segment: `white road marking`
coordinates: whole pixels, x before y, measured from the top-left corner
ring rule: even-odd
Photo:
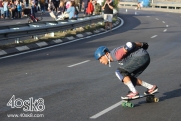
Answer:
[[[162,32],[166,32],[168,30],[166,29]]]
[[[151,16],[147,16],[145,17],[149,17]]]
[[[0,57],[0,59],[10,58],[11,57],[18,56],[24,54],[30,53],[38,51],[47,49],[52,48],[59,46],[64,45],[78,41],[85,39],[86,38],[80,38],[78,39],[77,39],[70,41],[58,44],[46,47],[38,49],[28,51],[16,54],[4,56],[5,57]],[[115,27],[116,28],[112,28],[112,30],[115,30],[122,26],[124,24],[124,20],[118,17],[120,19],[121,23],[120,25]],[[107,31],[105,32],[103,32],[89,36],[90,37],[92,37],[100,35],[107,33],[109,33]]]
[[[169,27],[169,25],[166,25],[166,27]]]
[[[165,21],[163,21],[161,22],[165,23]]]
[[[160,19],[156,18],[154,19],[158,20]]]
[[[91,60],[88,60],[78,63],[68,66],[68,67],[72,67],[85,63],[90,61]]]
[[[158,36],[156,35],[155,35],[150,38],[154,38]]]
[[[121,105],[123,101],[121,101],[111,106],[100,112],[96,114],[89,118],[94,119],[95,119],[108,112]]]

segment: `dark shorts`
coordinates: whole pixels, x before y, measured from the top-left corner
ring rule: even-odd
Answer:
[[[133,77],[137,77],[146,69],[150,62],[150,58],[148,54],[146,54],[146,55],[134,57],[130,57],[126,58],[126,61],[124,61],[123,65],[119,64],[121,65],[118,69],[122,75],[123,77],[128,76]]]

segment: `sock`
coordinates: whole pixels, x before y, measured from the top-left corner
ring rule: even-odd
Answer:
[[[154,86],[146,82],[142,81],[142,84],[141,85],[146,88],[150,89]]]
[[[137,92],[134,86],[131,81],[128,82],[124,84],[127,85],[131,92],[132,91],[134,93],[136,93]]]

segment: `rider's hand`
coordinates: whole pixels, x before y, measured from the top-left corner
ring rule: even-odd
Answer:
[[[142,42],[142,46],[141,47],[146,50],[147,50],[149,46],[148,43],[144,42]]]

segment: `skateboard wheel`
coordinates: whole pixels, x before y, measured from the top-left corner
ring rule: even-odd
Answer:
[[[159,98],[154,98],[154,102],[159,102]]]
[[[125,104],[128,106],[126,107],[134,107],[134,104],[130,103]]]
[[[126,107],[126,103],[128,102],[122,102],[122,107]]]

